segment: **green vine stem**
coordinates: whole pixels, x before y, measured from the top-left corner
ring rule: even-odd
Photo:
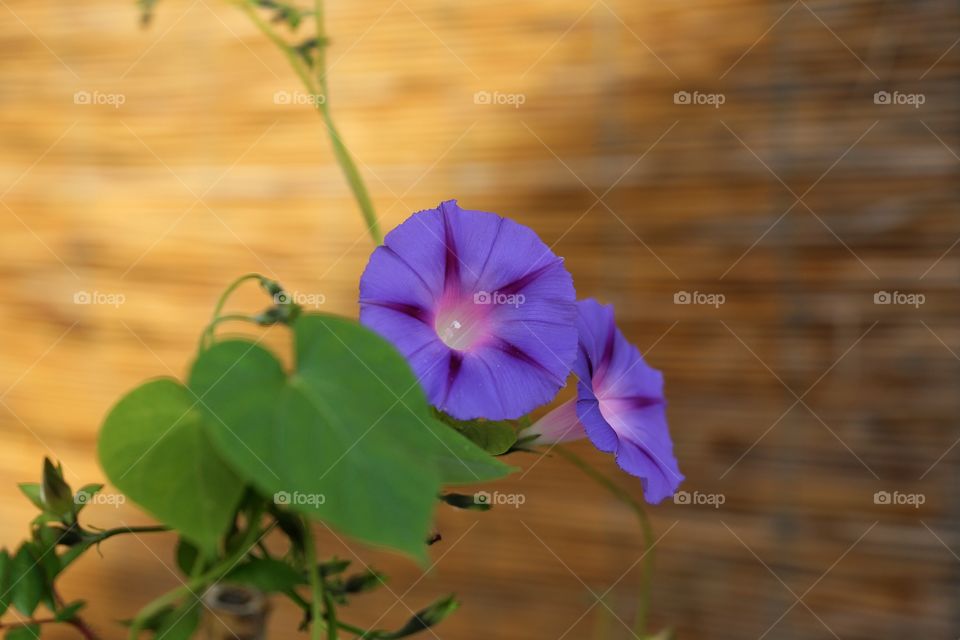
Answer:
[[[60,563],[61,561],[60,571],[62,572],[76,560],[84,552],[92,546],[98,545],[102,542],[117,535],[142,533],[165,532],[170,531],[170,528],[162,525],[150,525],[146,526],[127,526],[105,530],[91,535],[84,535],[80,542],[72,547],[65,553],[61,556]]]
[[[92,539],[95,544],[99,543],[117,535],[167,532],[171,531],[170,527],[163,525],[148,525],[144,526],[127,526],[110,529],[98,532]]]
[[[247,273],[237,278],[229,284],[217,300],[212,315],[211,320],[201,334],[201,341],[200,346],[201,350],[206,349],[212,343],[216,326],[221,322],[229,320],[248,320],[249,316],[221,316],[224,307],[230,296],[244,283],[253,280],[262,282],[267,279],[259,273]]]
[[[200,347],[201,351],[206,349],[213,345],[216,328],[222,323],[234,321],[240,321],[258,324],[258,320],[253,316],[242,314],[227,314],[216,318],[209,323],[204,331]]]
[[[579,456],[563,446],[557,445],[551,449],[568,461],[626,505],[634,512],[640,522],[644,540],[644,566],[642,586],[637,608],[637,612],[634,627],[634,635],[639,638],[645,638],[650,601],[654,563],[654,554],[653,547],[654,539],[652,527],[645,509],[639,501]]]
[[[329,93],[326,75],[326,37],[323,0],[315,0],[316,52],[313,62],[313,77],[300,54],[276,32],[257,12],[257,7],[253,0],[230,0],[246,14],[260,31],[281,50],[309,94],[314,97],[314,105],[321,116],[328,132],[335,157],[363,216],[371,239],[378,245],[382,243],[382,237],[377,216],[367,189],[358,169],[341,136],[333,119],[329,104]]]
[[[365,219],[372,239],[376,245],[383,243],[377,217],[365,185],[353,160],[336,127],[330,111],[326,63],[326,45],[325,16],[323,0],[315,0],[315,17],[317,45],[314,67],[318,87],[323,99],[318,101],[317,107],[326,125],[336,157]]]
[[[304,541],[305,557],[311,590],[310,610],[311,614],[311,640],[320,640],[322,630],[326,627],[328,640],[338,640],[338,627],[333,603],[326,592],[324,582],[320,575],[317,562],[315,541],[309,520],[302,518],[302,528],[304,532]],[[323,614],[326,609],[326,615]]]
[[[68,621],[63,621],[53,617],[45,618],[30,618],[16,622],[4,623],[0,623],[0,630],[4,630],[10,632],[20,629],[27,629],[34,625],[39,626],[47,624],[67,624],[73,627],[87,640],[99,640],[99,637],[91,630],[89,626],[78,617]]]

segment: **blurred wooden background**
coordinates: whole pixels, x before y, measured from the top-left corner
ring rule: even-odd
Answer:
[[[456,196],[464,206],[500,212],[533,226],[568,262],[580,294],[614,302],[626,332],[667,376],[673,432],[688,491],[724,495],[722,507],[666,504],[651,509],[659,534],[654,621],[679,628],[680,638],[954,638],[960,635],[960,532],[956,497],[960,364],[958,209],[960,10],[954,1],[581,0],[457,3],[435,0],[329,1],[331,104],[388,229],[413,211]],[[44,454],[61,459],[74,485],[103,478],[93,452],[98,423],[119,395],[146,377],[183,373],[217,294],[235,275],[256,270],[279,278],[293,291],[324,295],[326,311],[356,315],[356,282],[371,248],[315,115],[304,103],[286,63],[235,9],[214,0],[161,0],[151,29],[140,31],[132,1],[0,0],[0,295],[0,498],[0,540],[12,546],[24,535],[31,510],[14,483],[37,478]],[[324,551],[374,562],[394,576],[391,589],[359,601],[346,615],[358,623],[398,624],[437,594],[457,592],[465,606],[436,637],[519,639],[588,638],[604,621],[591,590],[629,624],[639,574],[640,538],[630,514],[558,459],[530,459],[523,474],[495,488],[525,494],[526,504],[481,515],[442,512],[435,567],[425,576],[404,561],[324,535]],[[91,599],[90,619],[108,637],[121,637],[117,621],[175,583],[169,538],[113,539],[66,578],[66,595]],[[149,521],[137,508],[94,505],[88,519],[103,526]],[[923,494],[921,508],[874,504],[877,491]],[[721,307],[674,304],[678,292],[723,294]],[[873,304],[880,291],[925,295],[922,306]],[[276,611],[273,637],[292,636],[297,616],[285,605]],[[681,92],[723,95],[720,107],[675,102]],[[923,105],[874,103],[877,91],[924,97]],[[631,637],[622,623],[607,615],[608,638]],[[81,291],[103,303],[122,295],[123,304],[76,304]],[[236,303],[255,310],[263,301],[253,292]]]

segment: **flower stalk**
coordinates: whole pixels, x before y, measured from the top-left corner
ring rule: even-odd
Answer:
[[[251,20],[256,27],[275,45],[281,50],[308,93],[315,98],[313,102],[325,125],[335,157],[362,214],[369,234],[374,243],[378,245],[382,243],[383,238],[373,204],[363,179],[334,121],[330,108],[326,64],[326,37],[323,0],[315,0],[314,19],[316,31],[315,53],[312,59],[313,75],[298,50],[283,39],[257,12],[257,5],[251,0],[232,0]]]
[[[653,529],[645,509],[639,501],[601,472],[596,469],[580,456],[560,445],[556,445],[551,449],[598,484],[631,509],[637,517],[643,533],[644,551],[644,566],[642,582],[634,625],[634,635],[639,638],[645,638],[652,586],[652,582],[654,566],[654,540]]]

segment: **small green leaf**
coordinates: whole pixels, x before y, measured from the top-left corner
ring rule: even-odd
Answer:
[[[61,541],[71,546],[59,557],[60,573],[65,569],[94,544],[91,540],[85,540],[66,542],[73,536],[68,536]]]
[[[20,483],[18,486],[20,490],[36,507],[42,511],[47,511],[47,507],[43,500],[41,485],[38,483]]]
[[[507,453],[518,452],[537,453],[537,449],[535,447],[540,436],[538,434],[530,435],[523,435],[522,431],[516,442],[511,447]]]
[[[85,485],[78,490],[74,496],[74,502],[76,506],[76,513],[78,513],[88,504],[89,504],[94,496],[101,491],[104,486],[103,484],[93,483]]]
[[[170,614],[177,608],[173,605],[167,605],[153,612],[144,620],[140,624],[141,629],[147,631],[152,631],[156,633],[165,622]],[[132,626],[132,619],[125,619],[120,621],[122,625],[128,628]]]
[[[12,581],[11,577],[12,569],[12,564],[10,555],[6,548],[0,551],[0,615],[6,612],[9,606],[11,598],[10,593]]]
[[[11,572],[11,602],[15,608],[25,615],[30,616],[32,615],[43,596],[45,580],[43,571],[39,564],[38,560],[28,543],[24,543],[19,549],[12,561]]]
[[[194,575],[195,564],[199,556],[199,551],[197,547],[188,540],[181,537],[178,541],[175,554],[177,565],[181,572],[185,575],[189,576]]]
[[[249,561],[239,565],[227,574],[223,581],[254,587],[266,593],[286,591],[306,582],[303,576],[295,569],[287,563],[277,560],[264,558]]]
[[[453,493],[448,493],[441,496],[440,499],[447,504],[456,508],[468,510],[487,511],[491,509],[491,505],[487,502],[478,502],[475,495],[469,495]]]
[[[351,563],[351,561],[339,559],[335,557],[318,564],[318,570],[321,577],[331,577],[339,574],[345,571]]]
[[[426,608],[416,613],[400,630],[380,636],[385,640],[390,640],[407,637],[434,626],[438,624],[460,607],[454,596],[450,595],[436,601]]]
[[[86,606],[86,602],[82,600],[78,600],[71,603],[69,603],[58,609],[55,614],[55,619],[60,622],[64,622],[72,620],[76,617],[77,613]]]
[[[45,525],[41,525],[34,531],[35,544],[33,548],[38,559],[38,564],[43,570],[48,582],[52,582],[61,569],[60,561],[56,553],[56,547],[65,535],[69,535],[66,530]]]
[[[115,406],[106,419],[99,438],[99,453],[102,466],[113,484],[135,502],[203,548],[213,549],[232,521],[235,509],[244,491],[244,483],[222,459],[208,439],[206,422],[217,419],[200,409],[201,402],[183,386],[169,378],[145,383],[128,394]]]
[[[351,575],[341,580],[336,580],[330,587],[330,592],[335,596],[344,596],[350,594],[358,594],[372,591],[382,586],[386,585],[387,581],[386,575],[374,569],[368,569],[363,572]]]
[[[32,623],[10,628],[4,635],[4,640],[36,640],[40,638],[40,625]]]
[[[199,625],[202,609],[201,601],[195,597],[190,597],[184,604],[168,612],[163,618],[156,631],[156,638],[164,640],[190,640]]]
[[[62,470],[51,462],[49,458],[45,458],[43,468],[43,481],[41,489],[41,499],[47,505],[47,509],[51,514],[64,518],[72,514],[74,510],[73,492],[62,476]]]

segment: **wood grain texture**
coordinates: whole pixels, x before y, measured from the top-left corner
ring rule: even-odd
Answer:
[[[957,607],[960,534],[956,501],[960,263],[958,87],[960,14],[951,2],[693,0],[686,2],[554,1],[455,3],[438,0],[329,1],[331,105],[370,189],[385,229],[445,198],[511,216],[535,228],[566,259],[580,294],[615,303],[623,329],[667,378],[671,421],[687,490],[726,497],[720,509],[668,503],[651,509],[659,534],[654,622],[677,627],[682,638],[945,638],[960,635]],[[323,311],[356,315],[357,279],[372,248],[315,115],[303,104],[277,104],[275,94],[302,96],[282,57],[234,9],[213,0],[162,0],[150,30],[139,30],[132,2],[0,1],[0,349],[0,498],[0,541],[11,546],[24,534],[31,509],[14,484],[37,476],[43,454],[59,458],[73,484],[103,478],[94,455],[98,423],[119,395],[147,377],[183,374],[218,291],[237,274],[258,270],[282,280],[290,290],[324,295]],[[630,623],[642,544],[630,514],[560,460],[529,458],[523,473],[494,487],[526,495],[524,507],[485,514],[438,513],[443,539],[430,572],[320,531],[323,551],[374,563],[392,575],[391,589],[356,602],[345,615],[360,624],[398,625],[434,596],[456,591],[465,607],[436,633],[451,640],[589,638],[608,610]],[[114,623],[177,582],[167,536],[105,543],[102,558],[85,558],[65,580],[65,594],[91,599],[90,620],[110,638],[122,635]],[[148,522],[134,506],[93,505],[88,518],[103,526]],[[921,509],[874,504],[875,491],[922,492]],[[874,305],[877,291],[923,293],[923,306]],[[720,308],[673,304],[679,291],[724,294]],[[874,104],[875,91],[924,94],[922,107]],[[724,94],[722,107],[675,104],[676,91]],[[290,637],[297,613],[281,604],[273,615],[273,637]],[[523,105],[477,104],[475,93],[522,94]],[[75,305],[77,292],[124,296],[123,304]],[[236,308],[255,309],[263,302],[252,292],[237,297]],[[96,102],[122,96],[122,105],[74,103],[78,91]],[[611,617],[609,638],[630,638],[627,628]],[[613,473],[612,463],[583,445],[577,449]],[[266,342],[284,344],[278,330]]]

